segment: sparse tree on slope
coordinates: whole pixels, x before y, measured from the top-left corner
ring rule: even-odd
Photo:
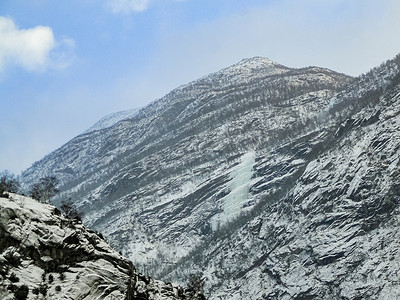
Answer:
[[[13,174],[10,173],[6,171],[4,171],[3,173],[2,171],[2,175],[0,178],[0,196],[7,196],[3,193],[6,192],[17,193],[19,189],[20,185],[20,184]]]
[[[66,217],[74,219],[80,221],[82,221],[83,213],[78,211],[76,207],[73,203],[70,197],[68,200],[62,200],[61,202],[61,206],[60,208],[63,213]]]
[[[50,199],[56,195],[59,191],[56,186],[57,186],[59,181],[58,180],[55,176],[49,176],[41,178],[40,177],[39,182],[38,182],[32,185],[32,186],[29,193],[31,197],[39,201],[43,202],[48,203]]]
[[[192,274],[189,279],[188,285],[186,289],[186,291],[192,299],[206,300],[204,299],[206,299],[204,295],[204,288],[205,280],[199,275]]]

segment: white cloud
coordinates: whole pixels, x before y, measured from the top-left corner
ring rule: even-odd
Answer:
[[[74,48],[74,43],[72,39],[65,38],[58,42],[55,40],[53,32],[51,28],[46,26],[38,26],[28,29],[19,29],[15,24],[12,19],[0,16],[0,71],[2,71],[8,66],[13,65],[17,65],[29,71],[42,71],[48,68],[64,68],[68,63],[65,53]],[[57,48],[57,52],[53,51]]]
[[[116,14],[120,13],[125,14],[129,14],[135,12],[143,12],[147,10],[152,4],[156,2],[160,3],[163,1],[159,0],[107,0],[107,4],[108,8],[110,8],[112,12]],[[164,2],[183,2],[188,0],[164,0]]]
[[[113,13],[121,13],[128,14],[132,12],[141,12],[145,11],[148,7],[151,1],[149,0],[109,0],[108,3],[109,7],[111,8]]]

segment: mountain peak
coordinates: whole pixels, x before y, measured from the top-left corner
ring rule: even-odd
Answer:
[[[258,56],[254,56],[256,57],[246,58],[242,59],[238,64],[246,66],[256,65],[260,65],[276,67],[281,67],[282,65],[276,62],[269,59],[269,58]]]
[[[252,74],[259,74],[260,76],[281,74],[287,72],[291,68],[286,67],[271,60],[267,58],[257,56],[257,57],[243,59],[237,63],[223,69],[215,74],[226,74],[229,76],[239,76],[239,78],[242,76],[249,76]]]

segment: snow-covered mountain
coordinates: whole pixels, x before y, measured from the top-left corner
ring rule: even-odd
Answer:
[[[62,197],[71,197],[86,214],[85,224],[103,233],[112,244],[130,258],[141,270],[175,281],[184,280],[190,273],[201,272],[207,279],[207,288],[210,299],[350,299],[368,297],[392,297],[397,289],[388,278],[395,272],[399,261],[396,250],[397,201],[399,178],[398,171],[399,56],[364,75],[354,78],[319,67],[292,69],[257,56],[178,88],[144,108],[131,118],[123,120],[106,129],[82,134],[36,163],[22,174],[25,186],[46,175],[56,175],[61,181]],[[373,248],[381,242],[380,234],[391,238],[389,247]],[[392,261],[392,266],[380,259],[380,254]],[[374,275],[371,270],[376,265],[381,267]]]
[[[0,298],[4,300],[9,299],[111,299],[159,299],[172,300],[202,298],[191,296],[179,286],[165,283],[143,275],[136,272],[132,263],[110,247],[105,240],[94,232],[86,229],[80,222],[62,216],[59,210],[51,205],[40,203],[30,198],[13,194],[0,198]]]
[[[253,195],[265,190],[257,208],[233,221],[216,235],[210,237],[166,273],[166,278],[182,278],[186,270],[200,270],[207,279],[211,299],[396,299],[400,297],[400,288],[397,275],[400,271],[400,115],[400,77],[397,73],[389,85],[376,85],[376,90],[365,93],[366,87],[382,78],[382,74],[388,74],[399,67],[397,58],[397,67],[391,63],[373,71],[334,97],[335,104],[327,121],[308,132],[297,136],[259,157],[253,167],[253,181],[249,186],[249,193]],[[355,91],[361,93],[356,87],[362,87],[363,96],[356,98],[348,97]]]
[[[123,120],[128,119],[133,117],[138,113],[139,109],[129,109],[131,110],[127,110],[114,113],[108,115],[104,117],[97,122],[87,130],[83,133],[89,133],[93,131],[100,130],[107,128],[108,128]]]

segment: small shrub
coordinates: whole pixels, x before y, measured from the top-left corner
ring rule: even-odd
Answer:
[[[59,292],[61,291],[61,286],[59,285],[58,284],[55,288],[56,291]]]
[[[29,289],[27,285],[22,285],[16,290],[14,294],[16,299],[20,300],[24,300],[28,298],[27,297],[29,293]]]
[[[59,276],[59,278],[62,282],[66,277],[64,273],[60,273]]]
[[[38,295],[39,293],[39,288],[35,287],[36,288],[33,288],[32,292],[34,295]]]
[[[4,277],[8,274],[10,267],[7,265],[2,265],[4,266],[0,266],[0,275],[2,275]]]
[[[19,278],[17,277],[15,273],[12,273],[10,276],[9,280],[14,283],[19,282]]]
[[[48,203],[52,197],[53,197],[59,193],[59,189],[55,187],[58,185],[59,181],[55,176],[48,176],[39,179],[39,182],[33,184],[29,192],[29,193],[32,198],[37,200],[41,202]]]
[[[196,296],[201,297],[204,292],[204,285],[205,283],[204,278],[203,278],[199,275],[192,274],[189,279],[188,285],[186,291],[192,296]]]
[[[18,253],[19,252],[12,251],[7,252],[4,256],[7,260],[11,266],[16,267],[18,267],[20,265],[21,261],[20,257]]]
[[[39,293],[40,293],[44,296],[48,295],[47,294],[47,292],[48,286],[44,284],[43,284],[41,285],[40,285],[39,289]]]
[[[80,212],[73,203],[71,198],[67,199],[69,200],[62,200],[61,202],[61,206],[60,208],[64,215],[69,218],[72,219],[79,221],[82,221],[83,213],[84,212]]]
[[[61,216],[61,212],[58,208],[54,207],[53,213],[58,216]]]
[[[53,283],[54,279],[53,275],[51,274],[50,273],[48,280],[48,281],[50,284]]]
[[[0,196],[3,197],[8,198],[8,194],[4,193],[6,192],[17,193],[19,189],[20,185],[20,184],[13,174],[7,172],[3,172],[3,174],[0,178]]]

